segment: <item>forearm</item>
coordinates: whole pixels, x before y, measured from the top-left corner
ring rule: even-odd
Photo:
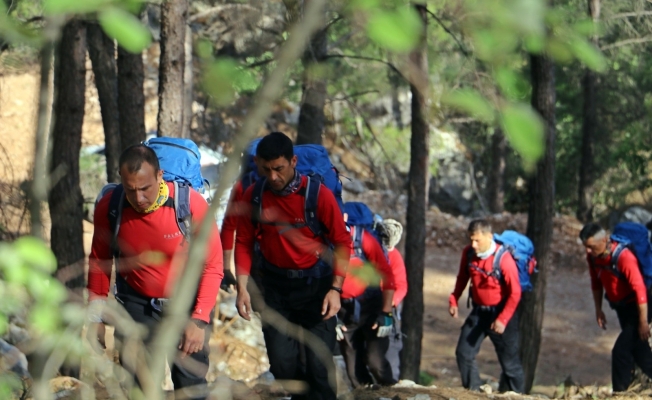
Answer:
[[[342,288],[344,280],[344,276],[334,275],[333,278],[332,286],[339,288]]]
[[[639,316],[639,320],[641,324],[646,324],[647,326],[648,321],[647,317],[648,313],[648,308],[647,303],[640,303],[638,304]]]
[[[396,291],[389,289],[391,290],[383,290],[382,295],[383,300],[382,311],[388,313],[392,311],[392,307],[394,292]]]
[[[342,279],[340,286],[348,270],[351,251],[349,247],[345,246],[337,246],[334,250],[334,254],[335,258],[334,263],[334,276]]]
[[[223,249],[223,255],[224,271],[229,271],[233,272],[233,267],[234,263],[233,258],[233,250],[231,249],[232,250]]]
[[[597,313],[602,311],[602,302],[603,290],[601,289],[596,289],[592,290],[593,297],[595,310],[596,312]]]
[[[236,279],[237,281],[237,285],[236,287],[239,293],[242,290],[246,291],[247,289],[247,285],[249,277],[249,275],[237,275]]]

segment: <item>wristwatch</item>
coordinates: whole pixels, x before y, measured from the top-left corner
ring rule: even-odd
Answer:
[[[332,286],[330,290],[333,290],[337,292],[341,295],[343,292],[342,288],[334,286]]]

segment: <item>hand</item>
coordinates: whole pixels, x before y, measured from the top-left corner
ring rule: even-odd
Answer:
[[[601,309],[600,311],[596,311],[596,317],[597,323],[599,327],[605,330],[607,329],[607,322],[606,317],[603,311]]]
[[[325,315],[324,316],[323,320],[327,320],[331,318],[337,314],[341,307],[340,298],[340,293],[334,290],[329,290],[326,295],[323,301],[321,315]]]
[[[497,320],[495,320],[492,324],[490,328],[495,332],[499,334],[503,334],[505,330],[505,326],[501,321]]]
[[[233,274],[230,270],[225,270],[224,272],[224,276],[221,283],[220,288],[221,289],[225,291],[230,292],[232,287],[236,285],[236,279]]]
[[[449,314],[454,318],[458,318],[458,307],[456,306],[449,306]]]
[[[372,329],[378,329],[377,337],[386,337],[391,335],[394,322],[393,316],[391,312],[382,312],[377,316],[376,321],[372,327]]]
[[[639,324],[638,332],[639,330],[639,336],[642,341],[647,341],[650,337],[650,328],[646,321],[641,321]]]
[[[205,330],[201,328],[194,322],[191,319],[186,325],[180,342],[178,348],[182,353],[182,358],[193,353],[197,353],[203,349],[205,334]]]
[[[89,323],[87,327],[87,339],[91,345],[91,346],[97,353],[102,354],[104,349],[106,349],[105,339],[105,335],[106,329],[104,323]]]
[[[237,295],[236,300],[236,305],[238,313],[241,317],[248,321],[252,320],[251,319],[250,314],[252,309],[251,306],[251,299],[250,295],[247,290],[246,287],[238,285]]]
[[[337,341],[342,341],[344,338],[344,334],[347,330],[346,326],[342,322],[338,317],[336,327],[336,337]]]

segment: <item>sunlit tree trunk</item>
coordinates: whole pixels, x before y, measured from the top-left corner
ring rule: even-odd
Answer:
[[[489,204],[489,208],[492,213],[501,213],[504,209],[504,178],[506,162],[505,158],[507,145],[505,136],[502,130],[497,128],[491,138],[491,166],[488,173],[487,190],[487,199]]]

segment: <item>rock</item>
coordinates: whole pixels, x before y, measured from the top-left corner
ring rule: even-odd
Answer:
[[[21,378],[25,378],[29,377],[27,360],[25,355],[16,348],[8,343],[4,340],[0,339],[0,373],[5,373],[10,371],[16,374]]]
[[[486,394],[492,394],[493,390],[493,388],[488,384],[484,384],[479,387],[479,390],[485,393]]]
[[[609,214],[608,221],[609,228],[611,229],[618,223],[627,221],[639,223],[644,224],[644,225],[652,221],[652,213],[646,209],[640,206],[632,206],[627,208],[616,211],[614,211]]]
[[[86,384],[75,378],[65,376],[61,376],[51,379],[49,382],[50,389],[56,399],[82,399],[87,398],[88,391],[91,389]]]

